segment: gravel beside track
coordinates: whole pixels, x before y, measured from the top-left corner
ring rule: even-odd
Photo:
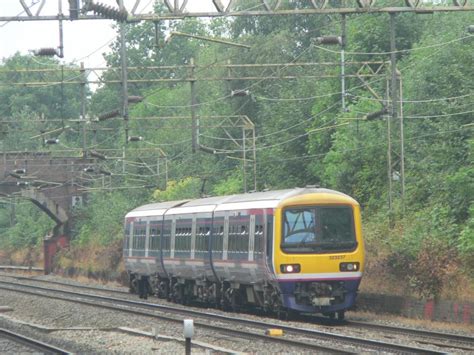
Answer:
[[[123,353],[161,353],[184,352],[184,344],[182,336],[182,325],[178,323],[153,320],[148,317],[132,316],[123,313],[51,299],[2,290],[0,298],[1,305],[6,303],[15,310],[6,314],[0,314],[0,320],[10,325],[4,328],[15,329],[21,333],[68,350],[72,352],[85,353],[98,353],[102,352]],[[255,353],[257,349],[265,349],[264,353],[290,353],[296,349],[269,341],[250,341],[231,335],[217,334],[197,328],[195,338],[201,346],[193,345],[193,353],[203,353],[209,351],[220,353]],[[124,327],[131,328],[136,335],[123,331]],[[157,338],[149,337],[146,333],[158,334]],[[297,353],[305,353],[299,349]]]
[[[9,330],[10,329],[0,328],[0,349],[2,349],[3,353],[9,354],[15,351],[15,353],[20,353],[59,354],[70,354],[70,352],[66,350],[45,342],[31,337],[26,336],[20,333]]]
[[[11,341],[7,339],[1,339],[0,337],[0,353],[5,354],[25,354],[30,352],[31,351],[29,348],[15,342]]]
[[[182,326],[175,323],[155,320],[145,317],[126,315],[111,311],[55,300],[51,300],[2,290],[0,297],[0,306],[9,306],[15,308],[13,312],[0,314],[0,321],[13,322],[4,316],[13,317],[18,320],[34,323],[42,327],[32,327],[17,322],[13,324],[44,336],[48,339],[53,338],[61,342],[56,346],[76,352],[101,352],[126,353],[130,352],[149,353],[166,353],[185,350],[182,335]],[[197,340],[203,342],[202,347],[193,346],[193,352],[210,352],[219,353],[234,352],[267,353],[284,352],[301,353],[302,349],[292,348],[272,343],[261,343],[254,341],[250,343],[246,340],[226,335],[216,334],[196,328]],[[282,322],[269,318],[267,322],[291,326],[339,333],[357,337],[367,337],[411,346],[428,347],[415,344],[409,336],[384,334],[349,327],[314,324],[308,321]],[[106,286],[94,283],[93,288],[121,292],[113,297],[138,300],[138,296],[126,294],[127,288]],[[34,277],[45,280],[52,280],[66,284],[77,285],[84,284],[75,281],[49,275]],[[455,353],[470,352],[448,347],[442,348],[433,348],[434,350]],[[235,317],[262,320],[261,317],[248,314],[237,314]],[[169,304],[161,300],[151,297],[147,302]],[[344,347],[344,351],[360,353],[361,349]],[[204,312],[220,313],[229,316],[229,313],[200,309]],[[54,284],[50,288],[67,289],[68,287]],[[12,282],[11,276],[3,280]],[[132,328],[126,333],[123,327]],[[205,346],[212,343],[214,347]],[[174,308],[181,306],[173,304]],[[335,350],[341,346],[335,345]],[[159,337],[152,337],[157,333]]]

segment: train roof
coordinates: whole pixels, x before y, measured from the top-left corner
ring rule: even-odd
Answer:
[[[138,207],[127,213],[126,218],[131,217],[140,217],[149,216],[162,215],[168,210],[172,208],[183,204],[190,200],[182,200],[178,201],[170,201],[148,204]]]
[[[350,197],[340,192],[322,188],[307,187],[305,188],[299,188],[258,192],[225,196],[210,197],[191,200],[171,201],[149,204],[136,208],[128,213],[125,217],[135,217],[158,216],[165,214],[205,213],[242,209],[275,208],[283,200],[300,195],[317,193],[334,194],[342,196]]]

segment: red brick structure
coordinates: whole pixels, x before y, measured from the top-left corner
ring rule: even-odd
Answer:
[[[50,236],[44,238],[44,269],[46,274],[51,271],[54,256],[59,249],[69,246],[69,227],[73,208],[84,201],[85,197],[82,187],[86,184],[84,177],[90,178],[90,173],[85,173],[84,169],[95,164],[95,159],[71,157],[61,157],[53,156],[51,152],[10,152],[1,154],[0,165],[0,194],[7,196],[20,196],[30,200],[57,223]]]
[[[398,315],[411,318],[425,319],[435,321],[441,321],[470,324],[474,324],[474,304],[467,302],[446,301],[420,300],[409,297],[372,294],[366,294],[362,293],[358,296],[357,303],[357,309],[378,313],[386,313]]]

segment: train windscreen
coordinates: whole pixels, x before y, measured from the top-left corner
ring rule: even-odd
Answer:
[[[288,253],[322,253],[339,252],[353,250],[357,245],[354,229],[353,214],[353,209],[349,206],[310,206],[308,207],[293,207],[285,209],[283,215],[283,230],[281,249]]]

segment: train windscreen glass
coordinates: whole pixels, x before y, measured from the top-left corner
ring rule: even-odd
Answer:
[[[353,212],[351,207],[312,206],[310,207],[302,207],[288,208],[284,210],[283,219],[283,230],[281,249],[288,253],[320,253],[346,251],[353,250],[357,245],[354,231]]]

